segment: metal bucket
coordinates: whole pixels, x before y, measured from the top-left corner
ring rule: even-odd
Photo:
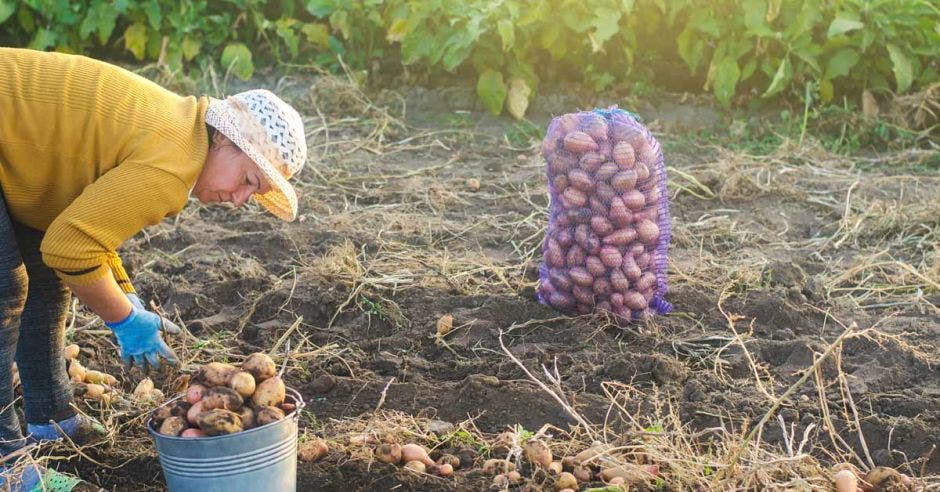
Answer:
[[[154,430],[148,418],[147,429],[154,439],[168,489],[172,492],[230,492],[247,491],[285,492],[296,490],[297,441],[299,414],[304,405],[301,395],[289,387],[286,392],[294,399],[296,409],[277,422],[233,434],[213,437],[191,438],[172,437],[160,434]]]

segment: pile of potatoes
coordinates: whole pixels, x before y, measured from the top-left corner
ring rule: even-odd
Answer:
[[[444,454],[436,462],[430,458],[428,451],[421,445],[411,443],[403,445],[393,442],[381,444],[374,449],[374,457],[381,462],[391,464],[402,464],[404,468],[419,473],[428,473],[443,477],[452,477],[455,469],[460,467],[460,459],[453,455]]]
[[[251,355],[238,367],[227,363],[211,362],[200,367],[195,373],[183,397],[155,409],[151,414],[154,427],[163,435],[193,438],[231,434],[279,421],[296,409],[295,404],[286,401],[286,387],[281,377],[277,375],[275,363],[266,353],[256,353]]]
[[[610,445],[597,443],[573,456],[566,456],[557,461],[548,446],[540,439],[528,439],[523,446],[523,456],[534,470],[544,470],[553,480],[554,489],[560,492],[577,491],[580,484],[601,480],[611,486],[627,490],[642,487],[656,478],[659,473],[659,465],[645,465],[625,464],[621,461],[612,459],[611,453],[613,449]],[[507,489],[522,482],[522,476],[513,462],[505,459],[490,459],[483,463],[483,472],[493,476],[493,488],[502,490]]]
[[[658,284],[656,270],[664,267],[665,260],[657,247],[661,240],[669,239],[660,228],[660,213],[667,221],[666,204],[659,185],[665,177],[655,175],[656,163],[661,154],[655,140],[645,135],[638,124],[614,117],[608,119],[592,112],[563,115],[552,120],[542,146],[551,197],[550,224],[544,242],[539,293],[542,300],[562,312],[584,314],[599,310],[610,312],[624,320],[642,318],[651,314],[651,301],[661,288]]]
[[[85,368],[79,361],[80,347],[75,344],[64,347],[63,354],[67,362],[67,371],[71,381],[74,395],[86,400],[94,400],[109,405],[116,396],[120,393],[119,382],[115,376],[99,371]],[[135,396],[155,401],[163,400],[163,394],[150,383],[148,388],[146,384],[135,392]]]

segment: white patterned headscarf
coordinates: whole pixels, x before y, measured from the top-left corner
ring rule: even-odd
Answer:
[[[254,195],[255,200],[271,213],[284,220],[291,221],[296,218],[298,206],[296,192],[287,180],[302,169],[306,161],[307,151],[303,122],[297,111],[270,91],[257,89],[236,94],[223,100],[212,99],[205,115],[206,123],[224,135],[255,162],[266,177],[271,189],[267,193]]]

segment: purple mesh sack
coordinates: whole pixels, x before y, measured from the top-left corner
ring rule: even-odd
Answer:
[[[659,142],[631,114],[614,106],[609,109],[567,114],[552,119],[542,146],[550,194],[549,223],[543,245],[543,260],[540,266],[539,301],[567,314],[586,314],[599,310],[611,312],[620,323],[670,312],[672,307],[664,298],[666,291],[667,250],[671,236],[671,228],[664,161]]]

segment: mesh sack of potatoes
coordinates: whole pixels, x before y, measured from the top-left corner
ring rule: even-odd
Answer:
[[[586,314],[601,310],[612,314],[619,324],[670,312],[673,307],[664,299],[667,289],[667,249],[672,235],[664,162],[660,144],[631,113],[612,107],[608,109],[565,114],[551,120],[542,145],[550,197],[549,223],[543,245],[543,260],[540,266],[539,301],[567,314]]]

